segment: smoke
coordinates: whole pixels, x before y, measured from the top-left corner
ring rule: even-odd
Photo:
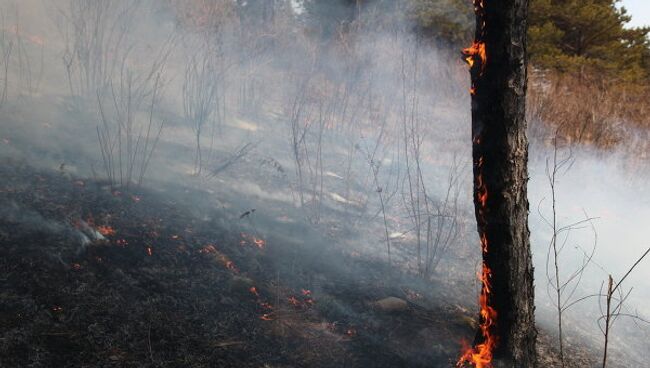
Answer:
[[[104,22],[125,32],[118,42],[108,37],[103,45],[90,44],[89,49],[101,54],[101,72],[69,49],[78,33],[65,16],[78,1],[1,1],[0,7],[6,14],[20,12],[21,34],[14,34],[30,64],[16,54],[11,57],[8,103],[1,108],[0,157],[78,177],[114,180],[128,168],[107,167],[107,159],[98,142],[98,127],[105,127],[110,143],[119,137],[142,143],[149,123],[162,128],[160,139],[147,139],[152,155],[141,184],[179,195],[185,186],[202,189],[207,197],[188,198],[186,203],[200,218],[211,205],[238,214],[256,208],[256,222],[243,225],[274,236],[309,243],[316,232],[329,234],[338,246],[375,260],[388,261],[387,238],[392,260],[412,271],[431,267],[428,280],[472,280],[480,253],[474,224],[471,185],[469,78],[456,50],[432,45],[411,33],[413,28],[404,15],[389,19],[370,7],[355,16],[347,8],[328,9],[327,27],[300,17],[305,8],[289,4],[251,14],[227,1],[198,2],[217,6],[195,9],[190,1],[111,2]],[[621,155],[574,149],[571,167],[560,175],[557,188],[558,213],[563,224],[581,221],[586,215],[595,219],[572,232],[560,265],[568,272],[579,265],[596,240],[597,250],[575,296],[596,292],[609,272],[619,278],[648,245],[644,231],[650,216],[646,171],[632,173],[621,166]],[[549,216],[549,189],[546,177],[546,159],[552,152],[540,141],[531,145],[529,198],[531,206],[530,225],[536,270],[538,311],[542,325],[554,329],[553,310],[546,291],[546,260],[550,232],[540,215]],[[625,283],[635,289],[627,304],[650,316],[650,267],[641,265]],[[140,109],[127,118],[132,124],[132,136],[117,128],[122,117],[127,81],[141,91]],[[416,254],[417,234],[427,232],[428,218],[434,218],[435,234],[421,235],[433,255],[418,264]],[[572,309],[572,319],[579,320],[584,310],[595,316],[595,300],[588,300]],[[137,157],[135,168],[146,162],[147,150],[142,157],[129,152],[113,153],[113,165],[122,157]],[[352,17],[339,24],[328,19],[341,12]],[[27,42],[33,35],[43,39],[43,46]],[[324,257],[320,260],[335,268],[337,260]],[[119,11],[134,6],[126,19]],[[449,242],[432,242],[438,234]],[[21,88],[29,79],[35,88]],[[426,210],[425,220],[413,219]],[[590,335],[597,331],[589,320]],[[282,231],[275,228],[279,222],[286,225]]]

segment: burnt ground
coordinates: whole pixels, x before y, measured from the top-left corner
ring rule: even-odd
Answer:
[[[0,313],[1,367],[87,367],[110,366],[128,367],[161,366],[295,367],[306,366],[333,367],[419,367],[448,366],[458,351],[457,337],[472,331],[452,304],[431,298],[425,292],[388,285],[407,284],[412,276],[343,252],[335,247],[322,247],[329,240],[314,235],[310,245],[270,236],[262,247],[255,243],[255,235],[236,231],[240,213],[227,215],[215,210],[197,217],[196,210],[186,208],[183,196],[195,198],[204,194],[188,190],[173,196],[161,191],[119,191],[87,179],[73,178],[63,172],[38,171],[14,162],[4,162],[1,171],[0,265],[2,272]],[[373,302],[391,295],[409,301],[407,308],[389,312],[375,306]],[[339,262],[322,261],[337,258]]]
[[[0,167],[0,275],[0,367],[450,367],[457,358],[461,339],[473,336],[475,320],[470,306],[461,306],[474,296],[473,285],[451,287],[442,283],[429,282],[381,262],[365,259],[332,244],[332,239],[294,223],[271,223],[271,227],[283,227],[262,240],[252,220],[257,213],[240,218],[242,214],[205,204],[200,199],[211,195],[196,189],[169,187],[157,190],[119,190],[87,178],[75,178],[64,171],[38,170],[15,161],[5,161]],[[543,366],[557,366],[551,339],[542,332],[540,343]],[[588,351],[579,348],[571,355],[575,366],[589,366]],[[408,303],[384,309],[375,302],[393,296]]]

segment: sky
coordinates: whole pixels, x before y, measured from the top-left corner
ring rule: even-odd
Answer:
[[[623,0],[622,4],[628,11],[628,12],[632,17],[632,21],[628,24],[633,27],[646,26],[650,26],[650,0]]]

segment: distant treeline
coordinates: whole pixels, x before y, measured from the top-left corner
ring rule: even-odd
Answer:
[[[646,84],[650,79],[650,42],[648,38],[650,27],[636,28],[627,27],[631,17],[621,5],[619,0],[531,0],[529,24],[529,46],[531,61],[536,68],[582,74],[595,72],[615,81],[636,84]],[[406,16],[418,33],[436,42],[448,43],[459,47],[471,41],[474,27],[474,20],[471,0],[303,0],[304,15],[311,26],[315,25],[326,32],[332,32],[340,26],[353,21],[363,8],[372,9],[386,18]]]

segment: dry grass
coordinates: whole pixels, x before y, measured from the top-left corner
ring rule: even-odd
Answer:
[[[647,87],[618,83],[593,74],[584,74],[580,76],[533,72],[530,76],[530,83],[528,101],[528,119],[531,123],[532,135],[543,140],[557,132],[562,139],[568,142],[595,146],[601,149],[611,149],[623,147],[627,150],[634,149],[637,156],[646,158],[650,148],[646,139],[639,139],[640,135],[647,135],[650,125],[648,114],[650,110],[650,103],[647,98]]]

